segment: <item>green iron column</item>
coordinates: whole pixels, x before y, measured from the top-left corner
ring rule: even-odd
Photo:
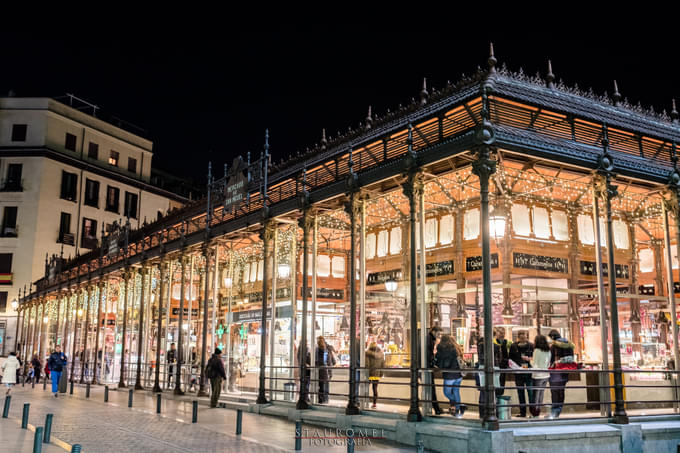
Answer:
[[[271,247],[274,231],[274,225],[272,221],[268,219],[263,222],[264,224],[260,236],[263,242],[263,266],[262,289],[262,302],[260,327],[261,331],[260,348],[260,365],[257,404],[265,404],[268,402],[265,395],[265,374],[266,360],[265,356],[266,350],[267,328],[267,316],[268,284],[270,261]],[[274,383],[270,378],[270,386]],[[271,350],[269,354],[274,354]],[[269,371],[271,376],[272,370]]]
[[[157,326],[156,349],[156,361],[154,382],[153,393],[159,393],[163,392],[160,386],[160,369],[162,338],[163,298],[165,287],[165,275],[164,271],[166,264],[161,257],[161,261],[159,265],[159,272],[160,272],[158,288],[159,288],[157,299],[158,299],[157,310]]]
[[[137,366],[135,384],[135,390],[143,390],[144,388],[141,382],[142,358],[142,349],[144,342],[143,336],[144,332],[144,325],[145,297],[147,285],[146,284],[147,277],[149,276],[149,271],[148,266],[144,265],[141,272],[141,283],[140,306],[139,310],[138,333],[137,356]]]
[[[121,388],[126,388],[125,377],[125,366],[126,344],[127,329],[128,309],[128,303],[130,291],[129,288],[129,281],[132,274],[129,269],[125,269],[123,276],[124,282],[124,288],[123,317],[121,345],[120,377],[118,387]]]

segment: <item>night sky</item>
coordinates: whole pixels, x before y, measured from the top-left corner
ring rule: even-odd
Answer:
[[[548,59],[552,60],[554,74],[568,84],[611,93],[616,78],[621,94],[632,102],[670,111],[672,97],[680,97],[674,55],[677,39],[658,36],[642,40],[636,37],[551,40],[541,34],[518,39],[511,34],[475,39],[461,39],[448,32],[365,32],[350,35],[347,29],[330,29],[324,32],[276,32],[175,38],[166,33],[107,39],[107,33],[42,37],[0,32],[3,50],[0,77],[0,95],[12,90],[19,96],[57,96],[70,92],[99,106],[104,110],[145,129],[154,144],[154,165],[204,184],[208,159],[221,176],[222,164],[247,151],[260,155],[266,127],[270,130],[271,151],[275,162],[319,141],[323,126],[331,136],[365,119],[369,104],[379,116],[418,95],[425,76],[437,89],[486,63],[489,40],[493,40],[499,64],[506,63],[510,69],[545,75]]]

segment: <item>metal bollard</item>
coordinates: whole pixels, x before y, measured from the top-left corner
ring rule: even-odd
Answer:
[[[86,385],[86,398],[89,398],[90,396],[90,385],[88,382]]]
[[[47,376],[45,376],[43,380],[43,390],[47,390],[46,389]]]
[[[133,394],[134,390],[132,389],[129,390],[128,403],[128,407],[130,407],[131,408],[133,404]]]
[[[34,389],[35,387],[35,377],[34,377],[30,380],[32,381],[31,388]]]
[[[41,453],[42,445],[43,431],[43,427],[36,427],[34,438],[34,440],[33,453]]]
[[[192,423],[197,423],[198,407],[198,401],[196,400],[195,399],[192,403]]]
[[[354,453],[355,440],[354,439],[354,433],[352,429],[348,430],[347,445],[347,453]],[[350,434],[349,430],[350,431],[352,432]]]
[[[69,392],[72,396],[74,392],[74,382],[72,379],[70,382],[70,390]]]
[[[107,386],[105,386],[104,395],[104,402],[108,402],[109,398],[109,387]]]
[[[71,453],[80,453],[82,448],[80,444],[76,444],[72,445]]]
[[[50,443],[51,430],[52,424],[53,414],[47,414],[46,417],[44,432],[43,443]]]
[[[11,395],[7,395],[5,398],[4,403],[3,413],[2,418],[8,418],[9,411],[10,407],[11,399]]]
[[[21,427],[23,429],[27,429],[29,414],[30,407],[30,403],[26,403],[23,405],[23,409]]]
[[[302,448],[302,430],[301,425],[302,425],[300,420],[295,421],[295,451],[300,451]]]
[[[241,435],[242,433],[242,416],[243,414],[242,409],[237,409],[236,428],[236,435]]]
[[[157,394],[156,409],[156,413],[160,414],[161,412],[161,394],[159,393]]]

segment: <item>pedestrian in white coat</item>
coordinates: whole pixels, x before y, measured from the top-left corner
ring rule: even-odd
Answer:
[[[3,376],[2,380],[2,384],[5,384],[7,388],[6,395],[9,395],[12,387],[16,382],[17,371],[21,366],[16,356],[16,352],[11,352],[8,358],[2,366]]]

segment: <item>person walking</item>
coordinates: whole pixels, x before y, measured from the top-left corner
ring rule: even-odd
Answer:
[[[383,376],[383,369],[385,365],[384,353],[378,346],[376,342],[371,342],[365,353],[366,363],[369,373],[369,381],[371,382],[373,395],[372,404],[373,409],[377,408],[378,390],[379,379]]]
[[[211,388],[211,394],[210,407],[213,408],[217,407],[217,403],[221,392],[222,383],[226,378],[226,372],[221,357],[222,350],[217,347],[206,365],[206,377],[210,378]]]
[[[6,395],[9,395],[13,386],[17,383],[17,371],[21,366],[15,352],[11,352],[8,357],[6,361],[2,364],[2,382],[7,388]]]
[[[551,374],[547,371],[535,371],[531,373],[531,383],[532,389],[529,393],[529,399],[530,403],[529,408],[530,412],[533,417],[538,417],[541,411],[545,389],[547,383]],[[532,358],[531,362],[534,369],[539,370],[547,370],[550,365],[550,360],[551,354],[547,339],[544,335],[537,335],[534,341]]]
[[[36,383],[40,383],[39,382],[41,375],[42,364],[37,354],[34,354],[32,359],[31,361],[31,365],[33,369],[33,376],[35,380]]]
[[[318,374],[318,383],[319,387],[318,394],[318,400],[319,404],[324,404],[329,402],[329,383],[332,373],[332,371],[328,368],[333,366],[335,362],[331,349],[326,343],[322,335],[317,338],[317,344],[315,360],[316,367],[319,367]]]
[[[444,386],[443,390],[445,395],[450,401],[449,413],[457,418],[461,418],[465,411],[465,406],[461,404],[460,390],[460,386],[462,379],[462,374],[460,373],[459,358],[462,360],[462,347],[456,343],[454,339],[449,335],[443,335],[440,342],[437,347],[437,351],[435,355],[435,365],[443,371]]]
[[[512,341],[505,339],[505,328],[500,327],[495,329],[495,333],[494,344],[500,348],[500,361],[494,364],[502,370],[509,369],[510,349]],[[501,371],[499,378],[500,385],[494,390],[497,398],[503,395],[505,391],[505,385],[507,374]]]
[[[435,368],[435,350],[440,340],[442,333],[441,327],[437,326],[433,326],[428,333],[427,342],[426,359],[428,368]],[[431,378],[433,391],[431,393],[432,407],[436,415],[441,415],[443,412],[438,404],[437,397],[434,385],[435,384],[434,377],[434,373],[430,372],[429,374]]]
[[[565,390],[568,380],[568,371],[556,371],[559,370],[567,370],[578,369],[574,359],[574,344],[565,338],[561,337],[560,333],[556,330],[551,330],[548,336],[552,339],[551,352],[551,369],[556,370],[551,372],[549,378],[552,402],[551,414],[546,417],[553,419],[560,416],[565,398]]]
[[[52,380],[52,391],[55,398],[58,396],[59,386],[60,379],[63,371],[66,366],[67,362],[67,358],[65,354],[61,350],[61,346],[57,345],[48,360],[48,364]]]
[[[530,362],[532,358],[534,347],[527,339],[527,334],[524,330],[517,333],[518,341],[510,346],[509,358],[519,366],[526,369],[530,368]],[[532,377],[531,373],[515,373],[514,377],[517,390],[520,407],[519,417],[526,417],[527,402],[531,400],[531,391]],[[525,393],[528,398],[525,399]]]
[[[170,346],[170,350],[167,353],[166,357],[166,361],[168,365],[167,384],[168,389],[170,386],[171,380],[174,374],[174,365],[177,361],[177,356],[176,345],[173,341]]]

